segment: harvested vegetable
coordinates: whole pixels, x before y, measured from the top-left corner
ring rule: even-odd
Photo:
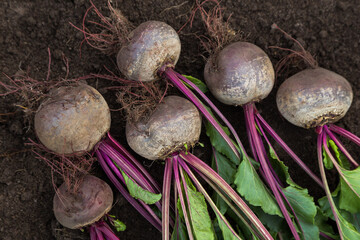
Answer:
[[[84,33],[84,39],[89,45],[106,53],[116,54],[118,67],[122,74],[131,80],[143,83],[164,78],[180,90],[200,111],[204,116],[214,127],[229,145],[236,156],[240,159],[240,154],[230,137],[228,136],[207,107],[191,90],[193,88],[208,105],[222,120],[228,122],[225,118],[212,102],[186,77],[174,71],[174,69],[180,55],[181,45],[178,35],[174,29],[165,23],[157,21],[148,21],[135,28],[118,9],[114,9],[109,2],[108,6],[111,13],[110,18],[104,17],[91,1],[91,6],[88,10],[83,19],[83,26],[80,28],[73,26]],[[98,29],[100,33],[92,33],[86,25],[88,14],[92,9],[100,19],[101,21],[94,24]],[[128,80],[118,78],[118,81],[125,86],[129,84]],[[102,77],[109,79],[108,75]],[[95,23],[92,20],[87,23]]]
[[[67,184],[63,184],[58,188],[53,200],[54,213],[57,220],[65,227],[72,229],[82,229],[86,228],[90,231],[90,240],[98,240],[103,239],[114,240],[119,239],[104,220],[109,219],[112,224],[117,226],[121,224],[124,226],[120,221],[112,218],[108,213],[111,210],[113,202],[113,193],[109,185],[100,179],[91,175],[87,175],[82,179],[81,183],[77,188],[75,192],[68,188]]]
[[[344,145],[338,137],[341,136],[351,141],[360,146],[360,138],[346,130],[333,124],[343,118],[350,107],[353,99],[353,92],[350,83],[343,77],[329,70],[318,67],[315,60],[311,58],[316,64],[311,65],[312,68],[301,71],[285,80],[279,88],[276,98],[278,108],[280,112],[288,121],[297,126],[308,129],[313,127],[318,135],[317,146],[317,156],[322,180],[326,194],[326,198],[320,199],[319,202],[325,215],[335,221],[341,239],[360,239],[360,231],[356,217],[360,212],[360,195],[359,182],[360,184],[359,164],[346,149]],[[340,179],[338,186],[332,193],[328,185],[325,168],[329,170],[334,169],[338,172]],[[299,44],[302,50],[298,56],[312,56]]]
[[[81,176],[90,171],[94,159],[92,155],[95,153],[102,168],[121,194],[155,227],[161,231],[161,221],[150,205],[154,204],[161,211],[161,200],[160,188],[156,182],[142,165],[122,146],[109,133],[111,120],[110,111],[106,101],[98,91],[82,81],[92,77],[87,76],[73,80],[49,80],[50,66],[47,81],[38,81],[27,77],[15,79],[8,78],[9,83],[0,83],[6,89],[5,94],[15,94],[19,97],[20,105],[23,100],[30,108],[24,107],[27,112],[34,113],[34,126],[36,134],[42,144],[32,143],[36,148],[35,152],[38,158],[45,160],[54,172],[62,176],[67,186],[76,189],[78,185],[77,182],[81,182]],[[37,102],[41,98],[41,105]],[[39,105],[37,110],[32,109]],[[38,151],[42,150],[43,154]]]
[[[169,26],[163,23],[152,21],[145,22],[128,34],[124,31],[118,29],[115,23],[122,22],[121,26],[126,25],[123,15],[109,6],[115,18],[111,23],[99,12],[92,3],[92,8],[100,18],[102,23],[95,25],[100,26],[103,22],[108,27],[105,35],[102,29],[99,34],[90,33],[87,28],[83,26],[81,30],[84,34],[85,40],[91,45],[105,44],[109,43],[107,36],[110,35],[112,39],[121,39],[117,45],[117,50],[109,52],[117,52],[117,63],[122,74],[131,79],[140,82],[151,80],[156,80],[161,77],[166,79],[181,91],[198,109],[209,122],[214,129],[230,148],[230,153],[238,163],[241,157],[241,153],[211,112],[211,108],[224,122],[228,122],[212,102],[199,89],[195,84],[186,77],[174,71],[174,68],[178,58],[179,51],[171,50],[175,54],[169,53],[166,55],[161,53],[168,51],[167,46],[172,46],[169,48],[181,50],[176,46],[180,46],[176,32]],[[146,139],[150,133],[145,131],[135,140],[127,140],[132,147],[138,146],[135,150],[141,155],[150,159],[155,159],[162,156],[167,156],[167,151],[164,152],[160,151],[159,146],[151,142],[136,142],[143,137]],[[250,213],[245,213],[249,219],[244,219],[241,214],[235,214],[245,227],[246,231],[263,239],[272,239],[269,233],[258,220],[252,212]],[[169,238],[169,219],[163,219],[163,234],[163,238]],[[233,236],[235,232],[229,231],[227,226],[219,217],[218,223],[224,231]],[[193,93],[191,89],[195,90],[210,108],[209,108]],[[141,151],[146,151],[146,147],[153,148],[153,152],[145,154]],[[251,209],[242,205],[240,209],[247,212]],[[141,124],[136,129],[148,128],[146,124]],[[183,140],[177,135],[180,146],[184,146]],[[168,170],[166,170],[165,179],[171,180]],[[172,145],[169,150],[174,151],[177,149]],[[152,117],[151,113],[149,116],[144,116],[144,120]],[[230,193],[235,194],[234,190],[228,189],[225,191],[233,191]],[[189,224],[187,224],[187,228],[191,235]],[[122,84],[127,84],[125,80],[121,80]],[[160,133],[151,133],[156,137]],[[232,195],[236,200],[239,196]],[[162,213],[168,215],[168,210]],[[252,225],[246,221],[253,221]],[[173,169],[169,164],[168,169]],[[159,142],[164,145],[167,142]],[[163,183],[168,184],[168,180]]]
[[[276,237],[283,238],[290,229],[290,236],[298,240],[305,238],[314,239],[319,238],[319,230],[315,223],[316,208],[312,198],[308,195],[307,190],[294,183],[287,171],[287,167],[280,160],[267,136],[269,135],[322,187],[322,182],[301,160],[274,131],[259,113],[255,104],[268,96],[274,86],[275,74],[271,61],[265,52],[257,46],[251,43],[240,41],[233,42],[234,38],[226,37],[234,32],[227,23],[223,21],[220,4],[216,1],[211,1],[215,5],[211,10],[206,10],[204,5],[209,1],[197,1],[196,10],[200,12],[208,34],[207,38],[203,42],[210,55],[204,69],[204,77],[206,84],[213,95],[220,101],[225,104],[243,107],[245,115],[247,133],[253,157],[259,165],[259,172],[274,196],[277,206],[273,209],[269,209],[266,203],[260,201],[246,191],[248,187],[239,177],[235,181],[239,191],[250,203],[260,207],[262,211],[270,215],[274,222],[279,217],[285,219],[289,229],[276,227]],[[243,160],[239,167],[239,173],[244,171],[245,167],[255,172],[254,168],[239,139],[233,127],[227,125],[238,141],[238,145],[244,155]],[[307,210],[303,209],[295,199],[302,199],[301,205],[307,205]],[[268,223],[270,227],[274,228],[274,224]],[[269,194],[264,190],[264,197]],[[274,200],[271,195],[270,199]]]
[[[244,225],[260,239],[272,239],[271,235],[247,205],[226,182],[216,172],[195,156],[188,151],[198,140],[201,128],[201,120],[200,115],[196,107],[186,99],[176,96],[166,96],[149,118],[135,122],[127,122],[126,131],[127,140],[131,148],[140,155],[151,160],[161,159],[165,161],[165,170],[163,184],[162,217],[163,239],[170,239],[170,217],[169,213],[171,185],[173,178],[175,191],[175,230],[172,236],[177,239],[183,230],[179,223],[184,220],[189,239],[215,239],[215,235],[210,217],[207,211],[207,201],[215,214],[223,235],[236,239],[242,239],[233,228],[216,205],[200,182],[195,173],[208,183],[222,198],[225,202],[243,222]]]
[[[105,100],[97,90],[85,84],[77,86],[61,87],[51,93],[48,99],[41,104],[35,115],[35,129],[40,141],[44,144],[46,148],[59,155],[66,154],[73,154],[77,155],[89,151],[94,151],[98,158],[100,164],[107,175],[123,196],[151,223],[160,230],[160,220],[152,209],[146,204],[156,204],[159,209],[161,209],[159,188],[148,172],[108,133],[110,126],[110,113],[109,108]],[[151,200],[142,199],[142,196],[133,195],[131,187],[141,189],[145,198],[150,196]],[[124,186],[128,187],[127,191]]]

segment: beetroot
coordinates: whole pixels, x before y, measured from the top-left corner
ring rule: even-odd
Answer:
[[[76,190],[76,192],[69,191],[66,184],[62,184],[55,195],[53,200],[54,212],[56,219],[64,226],[71,229],[76,229],[85,227],[99,221],[103,216],[109,212],[112,207],[113,201],[113,193],[109,185],[100,179],[90,175],[85,176],[80,185]]]
[[[275,73],[271,61],[265,52],[254,44],[241,41],[232,41],[238,38],[229,36],[233,31],[227,22],[223,22],[222,11],[219,1],[208,1],[216,5],[209,10],[204,6],[207,1],[197,2],[197,7],[195,11],[200,11],[208,36],[201,38],[202,44],[210,55],[204,69],[204,79],[212,94],[220,101],[229,105],[242,106],[245,114],[245,124],[253,159],[260,164],[259,171],[276,200],[276,206],[289,227],[292,235],[296,240],[315,237],[316,232],[310,233],[314,236],[307,236],[308,232],[304,230],[305,226],[300,216],[304,216],[303,212],[296,208],[297,203],[290,200],[294,197],[285,193],[293,187],[288,180],[282,177],[284,173],[278,170],[277,164],[283,164],[278,157],[267,135],[271,136],[314,180],[322,186],[321,180],[313,173],[276,133],[265,120],[257,109],[256,104],[269,95],[274,85],[275,79]],[[263,203],[254,198],[252,193],[243,189],[248,189],[243,180],[237,180],[238,190],[249,202],[261,207],[266,212],[267,204]],[[231,125],[227,125],[235,137],[246,162],[250,161],[235,131]],[[314,214],[315,204],[308,195],[308,203]],[[293,193],[299,195],[308,190],[298,188]],[[259,183],[255,188],[260,189],[264,187]]]
[[[109,131],[111,120],[109,108],[105,100],[97,90],[85,84],[77,86],[61,87],[51,92],[49,98],[42,103],[36,113],[34,122],[36,134],[41,142],[50,150],[59,154],[68,154],[91,151],[93,148],[105,135]]]
[[[335,122],[342,118],[348,110],[352,102],[353,96],[352,88],[347,80],[341,76],[331,71],[321,68],[317,68],[313,69],[307,69],[294,75],[281,84],[278,90],[276,98],[278,108],[280,112],[288,121],[297,126],[305,128],[311,128]]]
[[[346,228],[355,229],[356,221],[347,220],[343,217],[346,212],[354,214],[360,212],[360,207],[358,203],[360,200],[360,189],[358,188],[359,164],[351,155],[340,140],[336,135],[342,136],[346,138],[360,146],[360,138],[346,130],[333,124],[342,118],[346,113],[350,107],[353,97],[352,89],[349,82],[341,76],[331,71],[317,67],[304,70],[292,76],[284,81],[279,88],[276,98],[279,111],[288,121],[297,126],[305,128],[314,128],[318,135],[317,146],[317,156],[322,180],[326,194],[326,196],[336,223],[341,239],[356,239],[360,238],[360,234],[356,231],[347,231]],[[330,169],[335,168],[339,174],[340,182],[335,192],[331,193],[326,176],[325,168]],[[319,203],[324,206],[325,201],[325,197]],[[334,200],[335,196],[340,200],[336,203]]]
[[[233,105],[243,105],[252,102],[257,102],[267,97],[273,88],[275,76],[273,67],[271,61],[264,51],[255,45],[247,42],[235,42],[226,47],[216,55],[209,58],[204,69],[204,77],[207,85],[214,96],[220,101],[226,104]]]
[[[109,220],[112,225],[116,226],[118,231],[122,228],[125,229],[125,225],[108,214],[108,213],[112,207],[113,201],[113,193],[109,185],[97,177],[90,175],[86,175],[81,181],[79,186],[75,190],[68,188],[68,185],[64,183],[58,188],[53,200],[53,209],[56,219],[65,227],[72,229],[82,229],[86,228],[90,231],[90,240],[101,240],[105,239],[112,240],[119,240],[105,220]]]
[[[272,239],[270,234],[257,217],[246,204],[230,186],[214,171],[206,164],[189,152],[189,148],[197,142],[200,134],[201,126],[201,120],[199,112],[193,104],[187,100],[183,98],[175,96],[167,96],[158,106],[149,118],[142,119],[136,122],[127,122],[126,129],[126,134],[127,140],[131,148],[139,154],[151,160],[160,159],[165,160],[165,168],[163,184],[162,213],[162,229],[163,239],[167,240],[171,238],[170,227],[170,202],[171,184],[174,180],[175,195],[176,211],[175,217],[181,211],[184,219],[189,239],[215,239],[212,223],[208,211],[206,201],[216,215],[219,222],[224,225],[221,231],[225,231],[235,239],[240,239],[239,235],[232,227],[224,215],[220,211],[194,173],[195,172],[211,186],[226,202],[230,206],[237,216],[246,216],[244,223],[255,235],[260,236],[260,239]],[[178,234],[178,227],[174,229],[173,236]],[[182,221],[177,218],[176,221]]]
[[[162,66],[166,65],[171,66],[175,66],[180,55],[181,47],[180,40],[175,30],[170,26],[163,22],[155,21],[148,21],[141,24],[128,35],[129,40],[128,43],[122,46],[117,55],[117,64],[121,72],[130,80],[143,81],[150,81],[160,79],[158,72]]]
[[[184,145],[193,146],[198,141],[201,130],[201,118],[199,113],[194,105],[186,99],[176,96],[167,96],[158,106],[149,119],[142,120],[135,123],[128,121],[126,127],[126,136],[129,146],[140,155],[150,160],[165,159],[173,152],[182,149]]]

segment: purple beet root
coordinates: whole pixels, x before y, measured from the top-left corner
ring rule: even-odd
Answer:
[[[71,229],[76,229],[91,225],[101,219],[104,215],[110,211],[113,201],[113,193],[109,185],[100,179],[90,175],[86,175],[80,185],[75,192],[69,191],[67,186],[65,183],[60,186],[54,197],[53,202],[54,213],[57,220],[64,226]]]
[[[117,56],[117,64],[121,72],[130,80],[143,81],[150,81],[160,79],[158,73],[159,69],[165,65],[173,66],[177,63],[181,49],[181,45],[179,37],[175,30],[166,23],[157,21],[148,21],[141,24],[134,30],[130,34],[128,44],[122,46]]]
[[[243,42],[236,42],[229,45],[214,56],[210,57],[206,64],[204,71],[204,77],[207,85],[214,96],[220,101],[226,104],[233,105],[243,105],[250,102],[256,102],[266,98],[273,88],[275,76],[272,64],[269,58],[265,52],[254,44]]]
[[[311,128],[325,125],[329,123],[333,123],[344,117],[352,102],[353,94],[350,83],[343,77],[331,71],[321,68],[314,69],[306,69],[294,75],[283,82],[278,91],[276,99],[278,108],[280,112],[288,121],[297,126],[305,128]]]
[[[151,160],[164,159],[172,153],[184,148],[185,143],[190,147],[191,146],[198,141],[201,130],[201,117],[196,107],[189,101],[181,97],[175,96],[169,96],[164,98],[164,101],[160,103],[149,119],[139,121],[135,123],[131,122],[127,122],[126,129],[126,135],[129,146],[140,155]]]
[[[110,129],[111,118],[109,108],[105,100],[97,90],[85,84],[77,86],[60,87],[50,94],[50,97],[42,103],[36,113],[34,122],[36,134],[41,142],[50,150],[58,154],[70,154],[91,151],[93,148]]]

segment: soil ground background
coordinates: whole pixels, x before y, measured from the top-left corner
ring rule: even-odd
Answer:
[[[358,0],[348,1],[322,0],[313,1],[273,0],[262,1],[258,0],[223,0],[222,4],[232,16],[230,22],[233,28],[242,31],[247,41],[257,44],[268,53],[274,64],[285,54],[268,47],[273,46],[292,47],[293,43],[278,32],[271,29],[271,25],[275,23],[303,43],[318,60],[319,65],[339,73],[351,82],[354,92],[354,100],[348,114],[337,124],[360,136],[359,116],[360,106],[360,49],[360,6]],[[48,60],[47,47],[52,51],[51,78],[60,78],[65,76],[64,65],[62,61],[63,54],[69,59],[70,69],[70,78],[82,76],[91,73],[105,73],[104,66],[116,71],[113,57],[108,57],[84,45],[81,58],[79,56],[79,46],[83,35],[70,26],[69,21],[80,27],[85,10],[90,6],[88,0],[0,0],[0,71],[11,76],[22,70],[28,71],[31,77],[41,80],[46,79]],[[77,231],[64,230],[55,220],[52,210],[52,200],[54,193],[49,169],[45,163],[35,158],[25,145],[29,137],[35,139],[34,131],[27,121],[24,121],[24,116],[14,97],[0,97],[0,158],[0,240],[27,239],[88,239],[87,235]],[[135,25],[147,20],[162,20],[179,30],[187,18],[194,1],[174,0],[113,0],[113,5],[121,9]],[[272,94],[257,106],[265,118],[312,169],[318,174],[316,158],[316,135],[314,131],[301,129],[293,126],[280,116],[275,106],[275,93],[280,83],[284,80],[283,76],[278,79]],[[112,212],[127,225],[127,231],[119,233],[120,239],[161,239],[160,234],[137,213],[121,196],[117,196],[117,201]],[[182,54],[176,68],[179,72],[201,78],[204,62],[203,54],[198,42],[191,32],[201,34],[204,30],[201,23],[195,23],[192,29],[187,27],[182,33]],[[314,197],[319,198],[324,194],[281,150],[279,155],[287,164],[294,179],[301,185],[308,188]],[[241,138],[246,143],[242,110],[226,106],[214,100],[238,130]],[[125,146],[124,131],[124,119],[121,112],[113,112],[111,133]],[[162,165],[158,163],[152,164],[143,160],[147,167],[161,181]],[[103,94],[113,109],[119,108],[112,91]],[[93,1],[102,12],[106,14],[106,0]],[[203,149],[196,149],[195,154],[208,160],[209,156]],[[360,149],[349,144],[350,149],[357,158],[360,154]],[[336,183],[334,175],[329,173],[333,187]],[[94,174],[103,177],[101,171],[95,169]],[[56,184],[60,184],[62,179],[56,178]],[[296,69],[290,69],[288,73],[295,73]],[[6,78],[1,74],[1,82]]]

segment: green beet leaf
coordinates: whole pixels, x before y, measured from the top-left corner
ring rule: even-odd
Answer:
[[[344,240],[351,240],[360,239],[360,234],[354,226],[354,225],[349,222],[336,210],[338,215],[340,228],[342,232],[342,236]]]
[[[238,235],[240,237],[245,240],[249,239],[253,240],[255,236],[254,235],[250,230],[248,227],[238,216],[230,207],[227,212],[227,215],[230,217],[227,219],[231,218],[236,224],[237,225],[233,227],[235,228],[236,226],[236,232]]]
[[[315,218],[315,225],[319,227],[320,232],[324,233],[332,238],[336,240],[339,239],[339,235],[335,235],[335,233],[331,225],[328,224],[328,217],[323,213],[319,207],[317,207],[317,214]]]
[[[360,236],[359,229],[357,229],[358,225],[357,221],[358,221],[354,215],[346,211],[347,210],[338,209],[340,200],[339,194],[340,190],[340,186],[338,186],[335,191],[331,194],[336,214],[339,220],[339,223],[342,234],[341,233],[342,239],[349,240],[351,240],[360,239]],[[335,222],[335,219],[329,202],[326,197],[324,197],[318,200],[320,208],[324,215],[334,220]]]
[[[157,202],[161,199],[162,195],[160,194],[156,194],[148,191],[139,186],[139,185],[130,178],[121,170],[120,170],[125,180],[126,185],[130,194],[133,198],[141,200],[145,203],[148,204],[153,204]]]
[[[175,228],[171,236],[171,240],[188,240],[188,236],[186,227],[184,223],[178,218],[175,222]]]
[[[122,222],[119,220],[117,219],[113,221],[113,225],[115,228],[117,232],[124,231],[126,230],[126,225]]]
[[[323,160],[325,168],[329,170],[333,168],[333,163],[332,161],[326,152],[324,146],[323,149]],[[327,142],[327,145],[329,145],[329,142]]]
[[[238,240],[238,239],[230,230],[224,221],[222,221],[222,219],[217,215],[219,214],[216,214],[217,222],[222,234],[222,236],[224,240]]]
[[[317,213],[317,210],[312,197],[310,197],[306,189],[301,189],[291,186],[290,186],[283,189],[283,191],[290,204],[294,210],[296,215],[298,219],[304,234],[304,238],[308,240],[319,240],[319,228],[315,224],[315,217]]]
[[[219,210],[221,214],[226,215],[224,214],[228,211],[229,207],[229,206],[224,200],[218,193],[214,192],[212,198],[214,202]]]
[[[330,204],[329,204],[327,196],[321,197],[318,201],[320,208],[321,211],[323,215],[335,221],[335,219],[332,212]],[[337,194],[337,192],[334,196],[332,192],[332,195],[335,202],[338,200],[335,198],[334,198]]]
[[[240,160],[235,154],[224,139],[221,136],[217,131],[211,124],[208,120],[205,124],[206,129],[206,133],[209,138],[212,145],[216,150],[225,156],[233,163],[237,166],[240,162]],[[222,127],[226,133],[226,134],[230,134],[228,129],[226,127]]]
[[[319,239],[319,228],[315,224],[315,217],[317,212],[315,204],[312,197],[308,196],[308,190],[304,189],[298,185],[292,180],[288,171],[288,167],[280,160],[278,158],[274,150],[270,144],[268,144],[269,154],[269,158],[271,165],[282,182],[285,182],[291,186],[289,186],[283,189],[283,191],[287,199],[294,210],[304,234],[305,239],[315,240]]]
[[[237,187],[236,189],[251,205],[256,206],[260,206],[265,213],[272,215],[277,215],[281,217],[283,216],[278,206],[276,201],[265,186],[254,169],[251,165],[249,161],[245,160],[240,163],[238,170],[235,176],[235,180],[234,182]]]
[[[275,237],[280,231],[283,235],[285,233],[283,232],[288,232],[288,236],[289,235],[291,234],[286,222],[285,219],[276,215],[271,215],[266,213],[259,207],[252,207],[253,212],[256,214],[261,221],[269,230],[272,236],[275,238]]]
[[[236,165],[223,155],[217,151],[215,150],[214,156],[212,158],[212,168],[217,170],[217,172],[228,184],[232,184],[234,181],[235,176],[236,172]],[[216,157],[216,161],[215,159]]]
[[[213,229],[211,220],[207,209],[207,205],[204,196],[200,193],[195,191],[191,188],[187,186],[187,191],[190,205],[191,223],[194,233],[196,239],[199,240],[203,239],[204,240],[208,240],[215,239],[215,234]]]
[[[346,210],[352,213],[359,213],[360,211],[360,197],[359,199],[360,193],[360,167],[356,168],[358,169],[352,170],[341,169],[341,173],[340,184],[341,187],[339,203],[339,208],[342,209]]]
[[[335,154],[335,156],[338,161],[339,165],[346,169],[350,169],[350,163],[346,157],[338,148],[338,147],[333,140],[328,140],[328,144]]]
[[[202,80],[196,78],[189,75],[182,75],[196,85],[203,93],[205,93],[209,90],[208,89],[205,83],[201,81]],[[194,89],[186,83],[185,82],[183,83],[191,89]]]
[[[285,182],[294,187],[301,188],[301,187],[294,182],[291,178],[289,173],[288,172],[288,167],[279,159],[278,158],[274,150],[271,145],[268,144],[269,152],[269,159],[272,167],[275,171],[278,177],[279,177],[282,182]]]

